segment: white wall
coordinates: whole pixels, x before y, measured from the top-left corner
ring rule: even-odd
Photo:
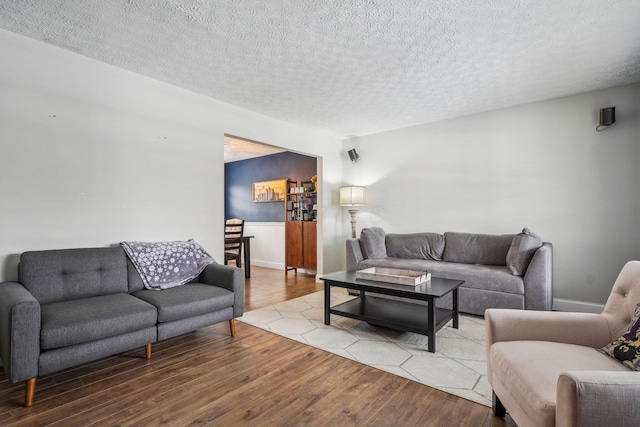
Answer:
[[[390,231],[460,231],[513,234],[525,225],[555,244],[555,297],[603,303],[617,272],[627,259],[640,258],[640,203],[635,189],[640,183],[640,172],[636,172],[640,131],[640,84],[632,85],[364,137],[341,144],[333,138],[275,120],[0,29],[0,280],[16,279],[17,255],[26,250],[112,245],[124,240],[197,239],[219,260],[222,254],[223,184],[223,133],[231,134],[283,147],[304,154],[318,156],[320,221],[318,225],[323,242],[318,254],[319,274],[344,267],[344,240],[351,230],[347,212],[337,207],[337,187],[345,183],[368,185],[368,203],[359,214],[358,227],[378,225]],[[615,104],[618,122],[605,132],[595,133],[598,108]],[[345,151],[355,146],[363,159],[355,165],[348,162]]]
[[[0,281],[17,279],[17,262],[19,253],[30,250],[114,245],[123,240],[144,240],[153,241],[195,238],[217,259],[222,260],[223,230],[223,134],[227,133],[281,146],[320,158],[319,164],[330,165],[321,171],[324,189],[329,193],[341,182],[340,141],[254,113],[0,29]],[[321,254],[340,246],[339,209],[323,205],[323,246],[319,248],[319,273],[340,268],[339,259]],[[331,198],[320,195],[320,203]]]
[[[640,142],[640,83],[532,104],[343,141],[343,151],[356,147],[361,157],[360,163],[352,164],[343,159],[345,184],[367,185],[367,205],[360,209],[357,227],[379,226],[390,232],[453,231],[484,233],[516,233],[526,226],[554,245],[554,296],[561,299],[604,303],[618,272],[627,260],[640,258],[640,173],[638,169]],[[595,132],[599,108],[616,106],[616,123],[604,132]],[[349,231],[348,214],[343,211],[342,218],[345,234]]]

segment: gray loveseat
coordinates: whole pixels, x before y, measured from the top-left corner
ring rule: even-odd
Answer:
[[[243,314],[244,278],[241,269],[213,263],[208,265],[197,278],[186,284],[161,291],[145,289],[141,277],[121,247],[24,252],[20,257],[19,282],[0,282],[0,357],[10,381],[14,383],[26,380],[25,407],[33,403],[36,378],[56,371],[139,347],[145,346],[145,357],[150,358],[152,343],[223,321],[229,321],[232,336],[235,332],[233,319]]]
[[[433,276],[465,280],[459,291],[459,308],[461,312],[483,315],[486,308],[506,308],[540,310],[550,310],[552,303],[552,246],[525,228],[520,234],[496,235],[448,232],[444,233],[386,234],[382,228],[364,228],[359,239],[346,240],[347,270],[358,270],[373,267],[385,267],[429,271]],[[447,295],[438,301],[437,305],[441,307],[451,307],[451,296]]]

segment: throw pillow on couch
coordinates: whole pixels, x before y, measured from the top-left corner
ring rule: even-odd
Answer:
[[[542,246],[542,239],[538,235],[531,232],[528,228],[524,228],[521,233],[517,234],[513,239],[511,246],[506,256],[506,262],[508,267],[512,274],[522,276],[526,271],[534,255],[536,250]]]

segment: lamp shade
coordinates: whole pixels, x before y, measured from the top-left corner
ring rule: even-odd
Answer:
[[[353,206],[364,205],[365,187],[357,186],[344,186],[340,188],[340,206]]]

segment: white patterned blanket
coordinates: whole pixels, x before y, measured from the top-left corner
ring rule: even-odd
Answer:
[[[198,276],[208,264],[214,262],[213,258],[197,243],[192,240],[186,241],[158,242],[120,242],[123,248],[140,275],[144,284],[147,289],[161,290],[183,285]]]

